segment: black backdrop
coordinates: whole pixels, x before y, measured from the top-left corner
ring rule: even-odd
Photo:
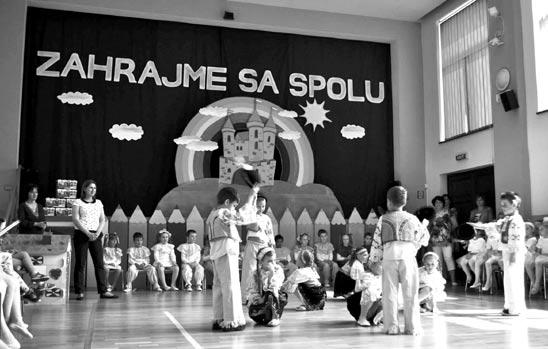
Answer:
[[[313,98],[291,96],[288,77],[292,72],[353,79],[355,94],[364,96],[363,80],[371,80],[375,97],[379,80],[385,84],[385,100],[379,104],[330,100],[325,90],[316,93],[314,98],[330,111],[326,116],[333,121],[313,130],[302,117],[296,119],[304,129],[313,149],[315,168],[315,182],[329,186],[338,198],[346,216],[356,206],[364,217],[369,209],[385,202],[385,191],[393,179],[392,104],[389,44],[345,40],[129,18],[33,8],[29,8],[27,16],[23,105],[20,140],[20,161],[24,168],[37,170],[42,199],[55,194],[55,180],[59,178],[83,180],[89,178],[97,179],[100,198],[105,202],[106,214],[111,214],[118,202],[130,214],[138,203],[146,215],[150,215],[161,197],[177,185],[174,167],[176,146],[173,142],[200,108],[222,98],[234,96],[256,96],[302,114],[301,106]],[[36,56],[39,50],[61,52],[61,59],[53,69],[61,71],[71,54],[77,52],[87,73],[87,56],[95,53],[96,63],[104,64],[107,56],[132,58],[136,64],[135,74],[137,79],[147,60],[153,60],[160,74],[174,80],[176,63],[188,63],[195,69],[201,65],[227,67],[227,91],[208,91],[198,89],[196,81],[188,87],[169,88],[155,85],[153,79],[147,79],[144,84],[130,84],[124,76],[120,82],[107,82],[103,72],[95,72],[95,79],[83,79],[73,70],[64,78],[36,76],[36,68],[47,59]],[[268,86],[260,95],[241,92],[237,73],[243,68],[251,68],[259,72],[259,79],[264,69],[272,71],[280,94],[275,94]],[[112,124],[134,123],[143,127],[145,133],[141,140],[128,142],[113,139],[108,132]],[[60,103],[56,96],[67,91],[91,92],[95,101],[90,105],[78,106]],[[340,128],[348,124],[362,125],[367,135],[358,141],[341,138]]]

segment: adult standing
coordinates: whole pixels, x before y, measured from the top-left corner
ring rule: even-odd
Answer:
[[[469,221],[475,223],[486,223],[490,222],[494,219],[493,212],[491,208],[485,205],[485,198],[481,195],[476,195],[476,208],[471,211],[470,214]]]
[[[455,277],[455,263],[453,256],[452,238],[451,233],[453,224],[449,216],[449,212],[447,208],[445,208],[445,203],[442,196],[437,196],[432,199],[432,204],[434,207],[435,213],[435,217],[433,221],[429,226],[430,236],[430,245],[433,251],[438,255],[439,259],[444,261],[453,286],[457,285]]]
[[[80,198],[75,201],[72,208],[72,214],[75,230],[73,238],[75,259],[74,282],[75,291],[77,300],[84,300],[84,284],[85,272],[87,261],[87,254],[89,250],[94,266],[98,292],[101,298],[119,298],[107,290],[106,271],[103,260],[102,230],[105,223],[105,216],[102,202],[96,198],[97,186],[95,181],[91,180],[86,180],[82,185]]]
[[[19,229],[19,233],[24,234],[42,234],[47,226],[43,206],[37,203],[38,194],[38,186],[34,184],[30,184],[26,187],[27,199],[19,206],[18,213],[18,219],[20,220]]]

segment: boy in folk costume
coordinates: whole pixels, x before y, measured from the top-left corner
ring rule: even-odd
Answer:
[[[238,331],[245,329],[246,322],[241,303],[241,295],[238,266],[239,245],[241,240],[236,225],[250,224],[256,222],[256,208],[252,205],[260,188],[256,185],[252,188],[247,203],[237,211],[236,207],[239,201],[238,195],[235,189],[230,187],[222,188],[217,195],[218,208],[209,227],[208,234],[210,245],[210,258],[213,262],[214,269],[213,292],[213,313],[214,319],[213,330]]]
[[[398,287],[401,282],[404,302],[405,334],[420,335],[420,314],[418,296],[419,281],[418,274],[418,268],[415,256],[418,249],[428,244],[429,234],[425,225],[420,223],[417,217],[402,210],[407,201],[407,190],[399,185],[389,189],[387,196],[387,202],[388,212],[381,217],[376,228],[371,250],[370,263],[376,266],[382,262],[382,289],[383,295],[382,299],[384,316],[384,329],[389,334],[395,335],[400,333],[398,321]]]
[[[242,264],[241,290],[242,296],[242,303],[246,304],[247,296],[247,287],[250,281],[257,268],[257,264],[256,260],[258,251],[264,247],[273,247],[275,242],[272,223],[270,217],[264,213],[266,209],[267,200],[264,196],[258,195],[256,202],[256,217],[257,221],[256,224],[251,224],[247,226],[248,230],[247,233],[246,242]]]

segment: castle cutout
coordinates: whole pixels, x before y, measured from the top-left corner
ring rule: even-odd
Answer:
[[[277,129],[271,112],[269,117],[266,122],[263,122],[255,107],[246,124],[247,130],[235,130],[229,114],[225,123],[222,128],[223,150],[223,156],[220,157],[219,176],[219,184],[232,184],[233,174],[241,168],[235,159],[244,158],[245,162],[258,170],[261,178],[261,185],[269,186],[274,185],[274,177],[276,166],[276,160],[274,160],[275,141],[277,134]]]

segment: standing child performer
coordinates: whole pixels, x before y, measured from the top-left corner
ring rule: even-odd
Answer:
[[[289,276],[281,288],[288,293],[295,293],[303,305],[297,306],[296,311],[323,310],[326,298],[327,298],[325,289],[321,284],[319,280],[320,278],[315,269],[313,253],[305,249],[299,254],[303,267],[298,269]]]
[[[156,268],[160,286],[166,291],[172,290],[176,291],[180,290],[176,287],[176,283],[179,272],[179,268],[177,264],[174,249],[174,245],[168,243],[171,236],[171,233],[165,229],[163,229],[158,232],[159,243],[155,244],[151,249],[154,253],[154,265]],[[172,273],[171,278],[171,286],[167,286],[165,278],[165,270],[170,268]]]
[[[504,268],[504,298],[505,300],[502,315],[507,316],[516,316],[526,310],[525,300],[524,277],[525,237],[525,224],[518,210],[522,199],[515,192],[504,192],[500,198],[501,202],[500,204],[505,216],[500,220],[496,224],[501,233],[502,253]]]
[[[204,268],[200,265],[201,255],[201,247],[196,243],[197,237],[197,233],[194,229],[187,231],[187,243],[182,244],[176,248],[181,254],[181,259],[182,263],[181,267],[185,291],[192,292],[192,281],[194,281],[196,291],[202,292],[202,283],[204,276]]]
[[[246,302],[247,297],[246,293],[249,280],[257,268],[256,259],[258,250],[263,247],[273,247],[275,242],[272,223],[270,217],[264,213],[266,209],[267,199],[263,196],[259,195],[256,200],[256,206],[257,210],[256,217],[256,224],[250,224],[248,227],[245,249],[242,264],[241,285],[242,303]]]
[[[316,257],[316,262],[318,266],[321,273],[323,283],[326,288],[330,287],[332,282],[334,282],[338,269],[338,265],[333,261],[334,248],[332,244],[326,240],[329,238],[327,232],[323,229],[318,230],[318,235],[320,239],[320,242],[315,244],[314,248]]]
[[[383,314],[380,301],[381,299],[382,286],[381,277],[373,274],[370,270],[366,270],[364,266],[368,260],[369,254],[365,246],[353,251],[349,262],[350,266],[350,276],[355,282],[354,294],[347,298],[347,308],[351,314],[356,320],[358,325],[364,327],[368,327],[372,325],[378,325],[382,319]]]
[[[144,270],[150,283],[155,291],[161,292],[162,290],[158,283],[158,278],[156,269],[150,264],[150,260],[149,258],[151,254],[149,249],[145,246],[143,244],[144,239],[142,233],[136,231],[133,235],[134,246],[127,249],[128,259],[128,267],[126,285],[124,292],[128,293],[132,291],[132,282],[136,279],[139,270]]]
[[[221,188],[217,194],[217,202],[218,206],[208,231],[208,236],[210,244],[210,258],[213,262],[214,268],[213,293],[213,330],[238,331],[245,329],[246,322],[241,303],[242,299],[239,281],[238,261],[240,238],[236,225],[252,224],[257,209],[253,205],[260,187],[256,184],[252,189],[245,205],[237,211],[236,207],[239,201],[238,195],[235,189],[231,187]]]
[[[421,311],[428,311],[433,312],[436,308],[436,302],[443,301],[447,298],[444,289],[446,282],[441,273],[439,267],[439,259],[438,255],[432,252],[427,252],[422,259],[423,266],[419,270],[419,303],[421,307]]]
[[[421,334],[418,295],[419,282],[417,261],[415,257],[418,249],[423,245],[427,245],[429,238],[429,234],[425,226],[419,222],[417,217],[402,210],[407,202],[407,190],[400,186],[394,186],[388,190],[387,197],[388,212],[380,218],[375,231],[370,260],[370,264],[378,264],[382,262],[382,288],[383,294],[382,301],[384,316],[384,327],[387,334],[396,335],[400,333],[400,328],[398,322],[398,287],[400,283],[403,292],[405,325],[404,334],[417,335]]]
[[[262,247],[257,254],[257,269],[250,279],[247,292],[248,296],[249,316],[257,323],[271,327],[278,326],[285,306],[287,303],[287,293],[280,291],[284,279],[284,273],[282,267],[275,263],[275,253],[273,248],[269,247]]]
[[[108,235],[107,245],[104,249],[103,254],[104,259],[104,263],[107,285],[107,291],[111,292],[116,285],[121,275],[122,271],[121,262],[121,258],[123,254],[122,250],[118,247],[119,243],[119,239],[117,233],[112,233]],[[112,272],[114,275],[113,282],[109,284],[109,277]]]

